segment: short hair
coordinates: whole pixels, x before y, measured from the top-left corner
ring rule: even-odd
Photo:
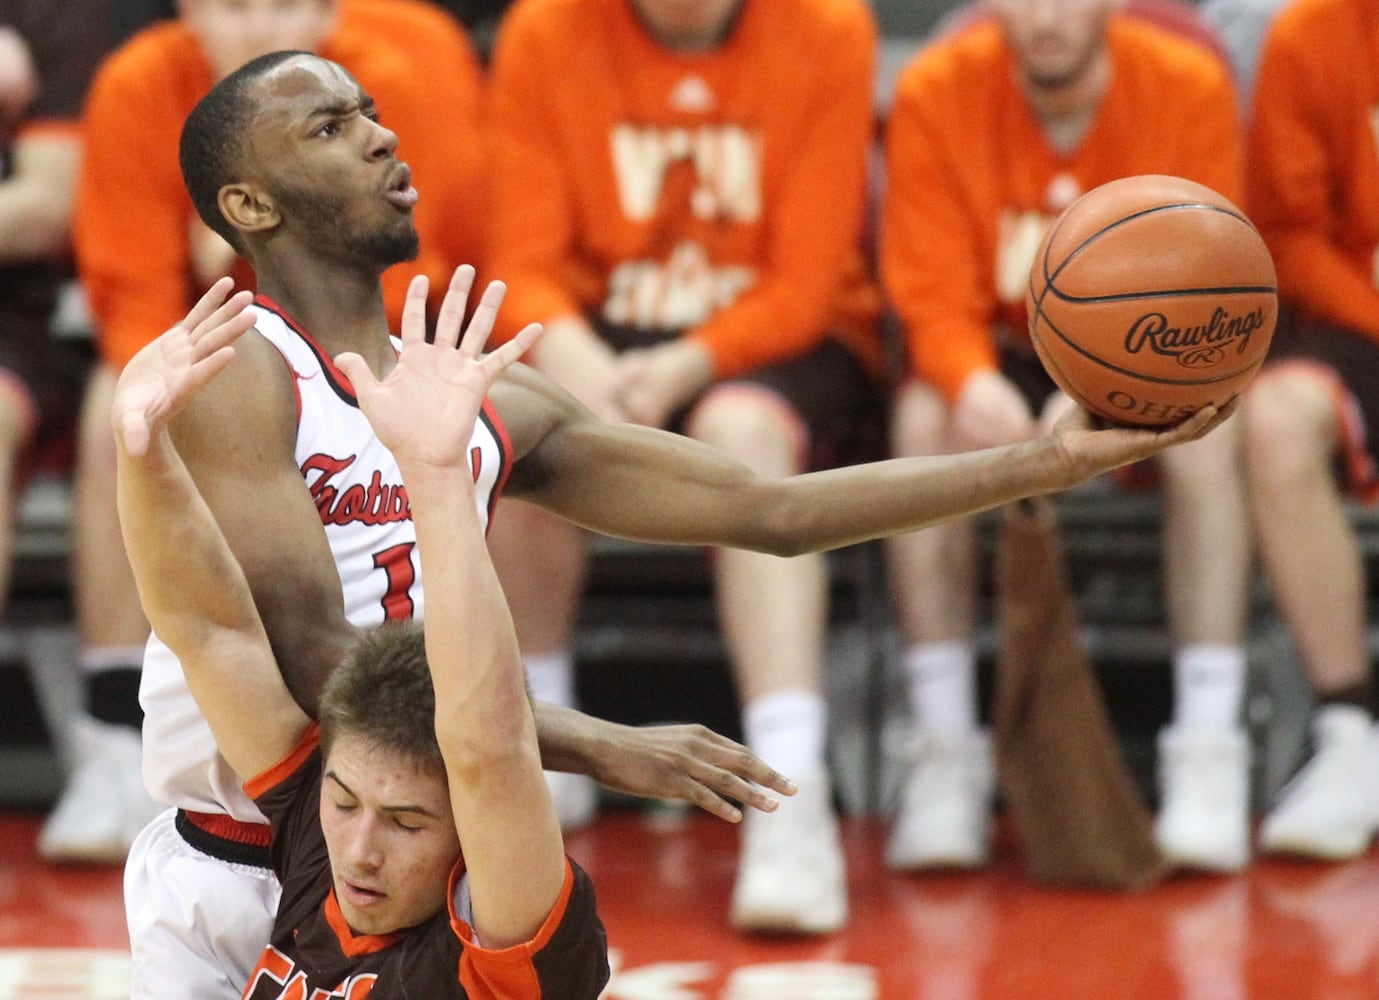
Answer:
[[[391,621],[363,632],[330,675],[323,688],[318,711],[323,757],[342,734],[363,739],[370,747],[401,754],[424,768],[444,770],[444,762],[435,733],[435,694],[426,655],[422,625],[414,621]]]
[[[200,219],[242,254],[245,249],[241,236],[220,211],[218,197],[221,188],[240,179],[246,131],[258,112],[258,102],[251,94],[253,85],[269,71],[292,57],[312,54],[298,50],[279,50],[253,59],[216,84],[196,105],[185,120],[179,140],[179,160],[184,183]]]

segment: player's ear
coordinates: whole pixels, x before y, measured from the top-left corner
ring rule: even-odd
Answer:
[[[221,212],[236,229],[245,232],[252,232],[269,230],[277,226],[282,218],[274,200],[263,188],[247,181],[223,186],[218,193],[218,205]]]

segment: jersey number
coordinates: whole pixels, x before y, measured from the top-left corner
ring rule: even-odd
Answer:
[[[386,620],[408,620],[414,616],[415,604],[409,592],[416,581],[417,575],[412,559],[412,553],[415,547],[414,541],[398,544],[375,553],[373,557],[374,566],[384,572],[387,582],[387,587],[381,601]]]

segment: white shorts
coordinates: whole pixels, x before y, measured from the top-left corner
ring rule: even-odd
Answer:
[[[134,839],[124,872],[124,895],[131,946],[131,1000],[162,1000],[173,995],[188,1000],[238,1000],[271,936],[274,916],[281,889],[273,870],[219,860],[192,847],[175,828],[176,810],[165,810]]]

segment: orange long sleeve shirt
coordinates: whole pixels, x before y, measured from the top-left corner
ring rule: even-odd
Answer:
[[[912,375],[929,382],[952,401],[972,374],[998,369],[998,334],[1028,342],[1023,298],[1034,253],[1048,225],[1075,197],[1109,180],[1142,173],[1175,174],[1206,184],[1238,203],[1242,186],[1242,138],[1234,92],[1226,68],[1197,44],[1123,15],[1112,20],[1108,36],[1113,68],[1110,86],[1077,148],[1064,154],[1052,145],[1033,114],[1017,80],[1011,56],[996,22],[982,21],[924,49],[901,74],[887,127],[886,188],[881,227],[881,272],[887,293],[906,329]]]
[[[1264,45],[1257,77],[1249,142],[1248,208],[1274,257],[1282,299],[1300,310],[1379,340],[1379,112],[1379,11],[1371,0],[1297,0],[1278,13]]]
[[[805,352],[831,331],[869,360],[880,358],[874,327],[880,299],[867,275],[861,250],[877,36],[869,12],[859,0],[748,0],[724,45],[703,54],[677,54],[657,44],[637,19],[629,0],[521,0],[508,11],[495,48],[491,81],[496,172],[491,269],[510,284],[502,319],[509,334],[527,322],[581,314],[638,329],[681,332],[705,344],[721,378]]]
[[[197,39],[180,21],[169,21],[139,33],[107,59],[94,82],[84,116],[85,154],[74,225],[78,270],[95,318],[101,355],[116,368],[185,314],[200,292],[191,275],[189,229],[196,214],[181,179],[177,146],[184,118],[215,82]],[[415,273],[427,273],[433,290],[443,290],[455,264],[478,259],[485,241],[482,225],[487,166],[481,70],[462,30],[445,12],[406,0],[342,0],[339,24],[319,54],[344,66],[376,100],[382,122],[399,134],[399,156],[410,163],[420,197],[415,216],[422,247],[419,259],[389,269],[383,283],[392,323],[398,322],[407,283]],[[237,278],[252,285],[252,275],[243,265]]]

